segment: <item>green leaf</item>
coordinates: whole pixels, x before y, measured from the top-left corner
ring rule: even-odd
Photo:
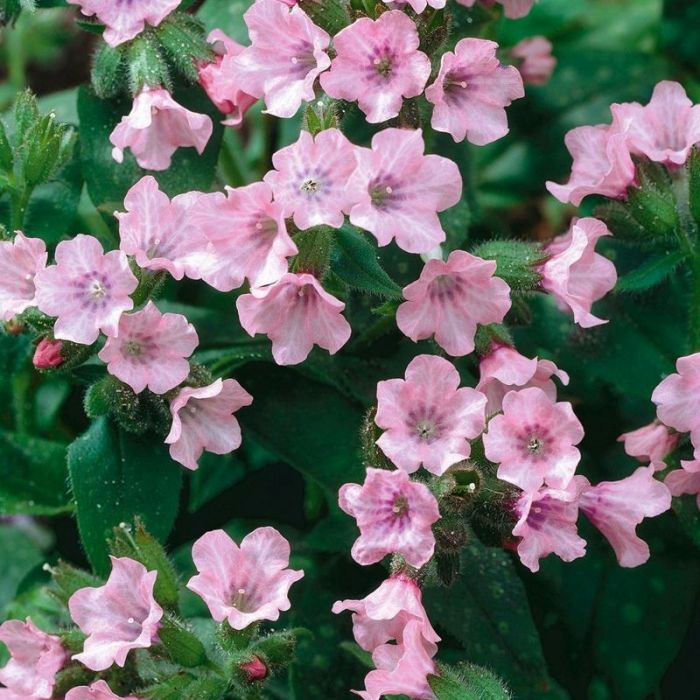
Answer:
[[[86,433],[71,444],[68,450],[68,466],[81,540],[90,561],[98,575],[105,575],[109,570],[107,538],[111,536],[113,528],[124,522],[133,522],[135,517],[140,517],[148,531],[163,542],[169,534],[178,511],[180,489],[182,482],[182,468],[170,459],[166,446],[152,435],[139,437],[121,430],[103,417],[93,423]]]
[[[131,110],[131,100],[101,100],[88,88],[84,86],[79,89],[78,100],[82,163],[90,197],[98,209],[106,216],[111,217],[114,210],[122,206],[124,196],[130,187],[147,174],[152,174],[159,182],[162,189],[170,196],[193,190],[209,191],[214,181],[216,165],[222,136],[222,128],[219,124],[221,115],[206,97],[202,90],[196,87],[175,91],[174,99],[192,111],[209,114],[215,124],[213,134],[203,154],[199,156],[194,148],[180,148],[173,156],[172,166],[167,171],[155,172],[141,169],[130,152],[125,153],[124,162],[119,165],[112,157],[112,145],[108,138],[120,119]]]
[[[365,235],[347,224],[334,232],[334,243],[331,255],[331,269],[340,279],[352,288],[394,299],[401,298],[402,292],[401,288],[384,270],[379,263],[375,247],[369,241]]]
[[[36,567],[41,564],[44,559],[36,544],[20,529],[8,524],[2,524],[0,528],[0,619],[5,616],[1,613],[7,605],[15,596],[24,578]]]
[[[501,676],[512,689],[519,700],[531,700],[558,699],[567,697],[549,677],[538,633],[531,616],[528,601],[512,560],[504,551],[485,547],[475,537],[463,553],[462,574],[451,588],[428,588],[424,595],[429,617],[461,643],[470,661],[485,666]]]
[[[214,29],[219,28],[240,44],[246,45],[250,44],[247,28],[242,17],[254,0],[206,0],[198,11],[197,16],[205,26],[207,33]]]
[[[497,676],[486,669],[472,664],[465,664],[454,670],[445,666],[440,667],[441,675],[428,675],[428,682],[438,700],[510,700],[511,695]]]
[[[686,256],[683,251],[677,250],[652,257],[639,267],[619,278],[616,287],[616,292],[624,292],[643,291],[663,282],[684,260]]]
[[[53,515],[71,511],[71,506],[66,485],[66,445],[56,442],[0,431],[0,453],[3,457],[0,461],[0,515],[30,514],[35,515]]]

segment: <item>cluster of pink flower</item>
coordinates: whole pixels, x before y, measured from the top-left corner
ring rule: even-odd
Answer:
[[[97,674],[115,665],[123,668],[130,651],[147,648],[160,643],[158,634],[164,622],[164,610],[153,597],[158,571],[147,571],[143,564],[127,557],[111,557],[112,571],[105,584],[99,587],[83,588],[74,593],[68,603],[71,618],[86,637],[82,652],[70,656],[59,637],[47,634],[36,627],[32,621],[9,620],[0,626],[0,639],[10,651],[10,661],[0,671],[0,700],[39,700],[53,697],[57,673],[73,659]],[[186,586],[203,599],[217,622],[227,621],[232,629],[240,631],[262,620],[277,621],[281,612],[290,609],[288,595],[291,585],[303,577],[303,572],[289,569],[290,548],[288,542],[273,527],[262,527],[247,535],[239,546],[222,530],[206,533],[193,545],[192,556],[199,573]],[[74,687],[65,695],[65,700],[107,700],[118,697],[104,680],[97,680],[89,686]],[[266,671],[258,659],[259,672]],[[139,700],[134,695],[124,700]]]
[[[481,145],[497,140],[508,132],[505,109],[513,100],[524,96],[523,78],[535,84],[545,82],[555,66],[550,44],[542,37],[525,40],[512,49],[511,56],[521,68],[502,65],[496,56],[497,43],[471,37],[458,42],[453,52],[446,52],[441,59],[439,72],[432,85],[425,87],[432,71],[429,57],[419,49],[419,36],[415,22],[400,9],[388,9],[376,19],[361,17],[332,37],[316,25],[298,5],[278,0],[257,0],[244,16],[252,45],[243,47],[217,29],[208,37],[218,55],[215,61],[199,65],[200,82],[216,106],[229,117],[222,123],[237,127],[246,111],[259,99],[263,99],[268,113],[283,118],[294,116],[303,102],[314,101],[316,81],[328,96],[357,103],[369,122],[380,123],[398,116],[405,98],[413,98],[423,94],[434,107],[431,125],[435,130],[450,133],[457,142],[465,139]],[[162,85],[144,85],[136,96],[131,113],[123,118],[111,135],[114,158],[121,163],[125,149],[130,149],[142,167],[162,171],[170,166],[172,154],[180,147],[194,147],[201,153],[212,135],[213,123],[207,115],[192,112],[176,102]],[[86,15],[94,15],[106,25],[105,40],[114,46],[133,39],[147,24],[156,26],[180,4],[175,0],[125,5],[102,0],[72,0]],[[502,0],[507,16],[518,17],[528,12],[534,0]],[[419,13],[428,5],[444,8],[445,0],[411,0],[410,6]],[[472,6],[476,0],[460,0],[465,5]],[[328,56],[332,44],[334,58]],[[398,7],[404,3],[389,3]]]
[[[565,138],[566,145],[574,160],[569,181],[564,185],[548,182],[547,188],[558,200],[579,205],[584,197],[595,194],[613,198],[625,198],[628,188],[636,184],[636,169],[632,156],[642,157],[674,169],[686,162],[694,145],[700,141],[700,105],[693,105],[682,86],[676,82],[662,81],[655,88],[649,104],[644,106],[637,103],[612,104],[611,109],[613,119],[610,125],[583,126],[571,130]]]

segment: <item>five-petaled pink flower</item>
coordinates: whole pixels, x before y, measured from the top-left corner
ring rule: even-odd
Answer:
[[[655,86],[651,100],[645,107],[635,102],[611,105],[612,113],[627,126],[627,144],[631,153],[644,156],[653,161],[677,166],[685,163],[693,146],[700,141],[700,105],[694,105],[687,95],[685,90],[678,82],[662,81]]]
[[[110,557],[112,564],[112,570],[106,584],[100,587],[79,589],[69,600],[68,605],[72,619],[87,636],[83,652],[72,657],[94,671],[102,671],[115,664],[124,667],[128,653],[133,649],[148,648],[158,641],[157,633],[159,629],[163,611],[154,598],[153,591],[158,571],[147,571],[142,564],[129,558]]]
[[[46,246],[43,240],[35,238],[29,238],[18,231],[13,241],[0,241],[0,320],[8,320],[24,311],[28,308],[36,305],[35,277],[38,271],[45,268],[47,260]]]
[[[170,456],[188,469],[194,470],[198,468],[198,460],[205,450],[217,454],[226,454],[238,448],[241,443],[241,432],[239,424],[233,414],[239,409],[252,403],[253,398],[235,379],[218,380],[208,386],[200,387],[183,387],[170,404],[172,423],[171,429],[164,442],[170,446]]]
[[[523,492],[515,505],[515,514],[519,518],[512,534],[520,539],[517,549],[521,562],[533,572],[539,571],[539,560],[553,553],[566,562],[572,561],[585,555],[586,542],[578,534],[576,525],[579,511],[578,501],[580,493],[588,482],[580,477],[574,476],[566,489],[554,489],[543,487],[538,490]]]
[[[134,258],[139,267],[155,271],[165,270],[179,281],[185,276],[194,279],[200,279],[214,261],[214,251],[208,247],[208,241],[192,219],[192,213],[202,198],[206,196],[196,192],[191,192],[175,196],[172,201],[160,190],[157,180],[150,175],[142,177],[127,193],[124,200],[125,212],[116,212],[115,216],[119,221],[120,249]]]
[[[252,288],[250,293],[236,299],[241,326],[253,337],[256,333],[265,333],[272,342],[272,353],[276,363],[282,365],[291,365],[303,362],[312,350],[313,345],[318,345],[334,354],[347,342],[351,334],[351,326],[341,314],[346,305],[325,291],[318,280],[309,273],[287,273],[277,283],[264,287]]]
[[[608,540],[615,552],[619,565],[623,567],[636,567],[647,561],[650,554],[649,546],[636,535],[636,526],[640,524],[645,517],[653,517],[662,513],[670,508],[672,499],[668,487],[654,478],[654,466],[639,467],[632,475],[621,480],[609,482],[602,482],[594,486],[585,484],[579,499],[580,508],[588,518]]]
[[[550,193],[560,201],[578,206],[585,196],[596,194],[611,198],[621,198],[625,196],[627,188],[635,182],[635,167],[628,149],[626,126],[615,116],[611,125],[580,126],[571,130],[565,135],[565,144],[573,159],[572,171],[569,180],[565,185],[547,181],[546,186]]]
[[[422,634],[423,630],[420,622],[412,620],[407,622],[403,630],[401,644],[385,644],[378,647],[372,652],[372,659],[376,667],[365,676],[365,691],[352,691],[365,700],[379,700],[386,696],[407,696],[414,700],[436,700],[428,682],[428,675],[436,673],[436,665],[425,646]]]
[[[696,495],[696,503],[700,509],[700,460],[682,460],[680,469],[673,470],[667,476],[664,482],[670,492],[674,496],[680,496],[684,494],[689,494]]]
[[[162,314],[151,300],[142,310],[121,316],[117,333],[108,337],[105,346],[99,353],[99,358],[107,364],[108,372],[127,384],[138,394],[148,388],[156,394],[162,394],[174,388],[186,379],[190,371],[190,364],[185,358],[189,357],[198,345],[198,337],[194,328],[183,315],[172,313]]]
[[[319,74],[330,66],[330,59],[326,52],[330,43],[330,36],[315,24],[298,5],[290,8],[279,0],[256,0],[243,16],[248,28],[251,44],[233,59],[231,66],[237,73],[237,82],[242,90],[256,97],[264,97],[267,112],[277,117],[288,118],[295,114],[303,101],[312,101],[314,97],[314,83]]]
[[[134,696],[129,696],[125,697],[116,695],[104,680],[99,680],[88,686],[81,686],[72,688],[65,696],[65,700],[139,700]]]
[[[624,449],[627,454],[636,458],[643,463],[652,464],[658,472],[666,467],[664,460],[675,448],[679,441],[680,436],[658,421],[654,421],[649,424],[630,432],[621,435],[617,440],[624,443]]]
[[[537,490],[544,482],[554,489],[566,489],[573,476],[580,457],[579,450],[575,446],[583,439],[584,431],[569,402],[555,402],[539,387],[532,387],[517,391],[510,391],[502,401],[503,414],[491,419],[483,439],[486,458],[499,465],[498,478],[516,485],[526,491]]]
[[[614,263],[594,251],[599,238],[611,235],[606,225],[598,219],[587,217],[574,220],[568,232],[555,238],[544,250],[551,256],[541,267],[542,288],[552,294],[560,308],[572,310],[575,322],[585,329],[608,322],[595,316],[591,312],[592,304],[613,289],[618,279]]]
[[[261,527],[244,537],[239,547],[222,529],[206,533],[195,542],[192,549],[192,556],[199,574],[189,580],[187,587],[201,597],[207,605],[213,618],[218,622],[226,620],[233,629],[241,630],[260,620],[277,621],[281,611],[290,610],[288,595],[291,585],[303,577],[304,571],[289,569],[290,546],[286,539],[273,527]]]
[[[344,484],[339,491],[339,504],[341,509],[356,519],[361,534],[352,547],[352,556],[361,566],[379,562],[386,554],[400,553],[409,565],[420,569],[433,556],[435,540],[431,527],[440,517],[437,501],[426,485],[409,480],[407,472],[368,468],[364,485]]]
[[[474,341],[478,324],[501,323],[511,306],[510,289],[507,283],[495,275],[496,262],[488,261],[461,250],[455,250],[449,255],[448,260],[430,259],[425,265],[418,280],[408,285],[403,291],[405,301],[397,310],[396,321],[400,330],[415,342],[435,335],[435,341],[451,356],[467,355],[474,350]]]
[[[418,50],[420,41],[415,23],[401,10],[392,10],[382,13],[376,21],[364,16],[343,29],[334,37],[333,44],[337,54],[332,63],[330,71],[320,76],[321,85],[329,96],[349,101],[357,100],[360,108],[365,114],[368,122],[379,123],[395,117],[399,114],[404,98],[416,97],[422,93],[430,74],[430,61],[427,55]]]
[[[679,358],[676,363],[677,373],[671,374],[661,381],[652,394],[652,400],[657,406],[657,416],[663,424],[680,432],[689,432],[697,457],[700,452],[700,352]]]
[[[465,139],[476,145],[484,145],[500,139],[508,133],[507,115],[505,109],[513,100],[524,97],[523,79],[515,67],[502,65],[496,55],[498,44],[489,40],[473,38],[459,40],[453,52],[447,51],[442,55],[438,77],[425,91],[426,99],[434,105],[431,125],[435,130],[451,134],[456,143]]]
[[[71,4],[76,4],[80,6],[82,14],[89,16],[95,16],[99,22],[106,26],[102,37],[110,46],[115,47],[134,38],[143,31],[146,25],[156,27],[172,12],[179,6],[181,0],[130,0],[126,3],[122,0],[67,0]]]
[[[405,4],[408,4],[415,13],[420,14],[429,6],[435,9],[440,9],[444,8],[446,4],[446,0],[401,0],[397,2],[394,0],[385,0],[387,5],[400,7]]]
[[[52,698],[56,674],[65,664],[67,656],[58,637],[50,635],[37,628],[29,617],[25,622],[18,620],[9,620],[0,625],[0,641],[5,644],[10,654],[10,659],[4,667],[0,669],[0,682],[19,698]]]
[[[437,213],[454,206],[460,199],[462,190],[462,179],[457,166],[452,160],[433,154],[424,155],[425,148],[422,131],[391,128],[378,133],[373,137],[371,149],[357,147],[358,165],[347,186],[355,203],[350,212],[350,222],[372,233],[382,247],[395,238],[398,246],[409,253],[427,253],[447,238],[439,220]]]
[[[331,610],[336,614],[349,610],[353,613],[352,618],[354,639],[363,650],[371,652],[390,641],[402,643],[404,630],[410,621],[418,622],[421,642],[430,657],[435,655],[440,638],[432,627],[423,606],[421,590],[414,580],[402,574],[391,576],[376,589],[362,600],[345,600],[336,602]]]
[[[279,150],[271,157],[274,169],[266,174],[264,179],[271,187],[276,201],[282,206],[286,217],[293,216],[295,225],[302,230],[316,226],[325,225],[337,228],[343,225],[344,218],[343,213],[349,210],[354,201],[346,186],[348,179],[356,168],[355,148],[339,129],[331,128],[320,132],[314,137],[308,132],[302,130],[296,143]]]
[[[476,388],[488,398],[487,415],[501,410],[503,397],[511,390],[530,387],[538,387],[544,391],[550,399],[556,400],[557,390],[553,380],[555,376],[566,386],[569,382],[569,375],[557,367],[552,361],[524,357],[512,346],[496,343],[480,360],[480,378]]]
[[[213,62],[203,64],[198,66],[199,81],[209,97],[218,109],[229,117],[221,123],[227,126],[237,127],[241,124],[243,117],[249,108],[256,102],[257,98],[250,95],[241,89],[237,71],[233,63],[234,59],[243,51],[244,47],[232,39],[219,29],[215,29],[208,36],[208,42],[214,45],[214,50],[217,55]]]
[[[199,229],[212,246],[213,260],[207,262],[202,272],[203,279],[219,291],[228,291],[240,287],[247,278],[252,287],[262,286],[279,281],[288,270],[288,258],[296,254],[298,249],[287,232],[283,210],[279,202],[273,200],[272,190],[267,183],[258,182],[238,188],[226,187],[226,193],[213,193],[201,196],[189,216],[189,223]]]
[[[469,457],[471,450],[469,440],[477,437],[484,431],[486,397],[474,389],[466,387],[459,388],[460,377],[454,366],[446,359],[430,355],[420,355],[412,360],[405,371],[405,379],[393,379],[379,382],[377,386],[377,404],[376,424],[385,431],[376,443],[398,468],[410,473],[415,472],[421,465],[434,474],[441,475],[451,466]]]
[[[131,150],[139,166],[145,169],[161,171],[169,169],[173,153],[180,147],[194,147],[198,153],[202,154],[212,134],[213,126],[211,118],[207,115],[193,112],[176,102],[166,89],[144,87],[134,99],[131,112],[123,118],[110,135],[110,140],[114,147],[112,153],[113,159],[119,163],[123,162],[124,152],[127,148]]]
[[[516,60],[518,69],[523,79],[524,83],[534,85],[543,85],[548,82],[555,68],[557,62],[552,53],[552,43],[543,36],[534,36],[522,40],[510,50],[510,56]]]
[[[36,293],[36,305],[46,315],[58,317],[53,332],[56,339],[67,340],[83,344],[93,344],[101,332],[112,335],[116,334],[119,320],[123,313],[133,308],[133,302],[129,295],[137,289],[138,281],[129,268],[127,257],[122,251],[111,251],[105,254],[102,246],[96,238],[79,233],[75,238],[59,243],[55,252],[55,264],[38,271],[35,277]]]

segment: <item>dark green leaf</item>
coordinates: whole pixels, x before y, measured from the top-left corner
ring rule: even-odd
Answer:
[[[22,580],[36,567],[43,561],[43,556],[34,542],[22,531],[18,528],[9,524],[1,524],[0,529],[0,618],[4,617],[1,612],[17,593]]]
[[[77,519],[83,545],[95,571],[103,576],[109,569],[107,541],[113,528],[124,522],[132,522],[136,516],[140,517],[148,531],[162,541],[169,535],[177,513],[182,477],[182,467],[170,459],[166,447],[151,435],[140,437],[121,431],[106,419],[102,418],[94,421],[89,430],[68,448],[68,461],[71,486],[76,506]]]
[[[66,445],[49,441],[2,431],[0,435],[0,453],[3,457],[0,461],[0,515],[28,514],[37,515],[51,515],[71,511],[71,506],[66,485]]]
[[[352,288],[390,298],[401,298],[402,290],[389,276],[380,265],[375,248],[364,235],[349,225],[345,225],[334,232],[334,237],[331,262],[331,269],[338,277]]]
[[[639,267],[619,278],[616,287],[616,291],[623,292],[642,291],[650,288],[664,281],[685,259],[685,252],[677,250],[652,257]]]

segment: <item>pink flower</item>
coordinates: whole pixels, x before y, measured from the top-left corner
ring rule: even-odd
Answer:
[[[246,536],[239,546],[221,529],[206,533],[193,544],[192,556],[199,574],[189,580],[187,587],[202,598],[207,605],[213,618],[218,622],[226,620],[233,629],[240,630],[259,620],[278,621],[280,611],[290,610],[288,595],[291,585],[303,577],[305,572],[289,569],[290,546],[286,539],[272,527],[261,527]]]
[[[535,36],[522,40],[511,49],[510,54],[517,62],[518,69],[525,83],[533,85],[543,85],[548,82],[555,68],[557,62],[552,53],[552,43],[543,36]]]
[[[150,647],[158,640],[157,635],[163,611],[154,599],[153,590],[157,575],[156,571],[148,572],[142,564],[126,557],[121,558],[111,557],[112,571],[105,585],[95,588],[84,588],[77,591],[69,600],[68,604],[71,617],[78,626],[87,636],[83,652],[72,657],[94,671],[103,671],[114,663],[123,668],[130,650]]]
[[[218,380],[205,387],[183,387],[171,402],[172,427],[164,442],[170,446],[170,454],[173,459],[192,471],[198,468],[198,460],[205,450],[217,454],[226,454],[238,448],[241,443],[241,431],[237,420],[233,415],[237,410],[252,403],[253,397],[242,388],[238,382],[232,379]]]
[[[517,19],[527,15],[536,1],[537,0],[480,0],[482,5],[491,6],[497,1],[503,6],[505,17],[512,19]],[[458,0],[458,3],[467,7],[473,7],[477,0]]]
[[[210,116],[190,111],[175,101],[166,89],[144,87],[134,100],[130,114],[123,117],[110,136],[110,141],[114,146],[112,157],[119,163],[123,163],[123,151],[130,148],[139,166],[145,169],[166,171],[170,166],[172,156],[179,147],[195,147],[198,153],[202,154],[212,134],[213,124]]]
[[[700,352],[679,358],[676,363],[677,374],[672,374],[668,376],[657,386],[652,394],[652,400],[657,406],[657,415],[660,421],[669,427],[681,432],[690,432],[690,438],[696,450],[696,456],[700,449]]]
[[[381,700],[384,696],[406,695],[414,700],[436,700],[428,682],[427,675],[436,673],[436,666],[423,642],[421,623],[417,621],[409,621],[403,631],[401,644],[383,644],[374,650],[372,657],[377,668],[367,674],[365,681],[366,691],[352,691],[365,700]]]
[[[305,273],[299,274],[287,273],[276,283],[271,286],[252,288],[250,293],[237,298],[237,307],[242,327],[253,337],[256,333],[265,333],[272,342],[272,353],[276,363],[282,365],[291,365],[303,362],[311,351],[313,345],[318,345],[334,354],[347,342],[351,334],[351,327],[342,315],[344,304],[324,290],[320,283],[313,275]]]
[[[567,148],[574,160],[569,181],[563,185],[548,181],[546,186],[550,193],[560,201],[578,206],[586,196],[596,194],[612,198],[621,198],[625,196],[627,188],[635,182],[635,167],[630,155],[627,143],[627,135],[624,125],[614,116],[612,125],[583,126],[572,129],[566,134],[565,143]]]
[[[59,243],[55,252],[55,264],[38,271],[35,278],[37,307],[45,314],[58,317],[54,327],[54,337],[58,340],[67,340],[83,344],[93,344],[101,332],[116,335],[119,320],[123,313],[133,308],[133,302],[129,295],[135,291],[138,281],[129,268],[127,257],[122,251],[111,251],[105,254],[100,242],[92,236],[80,234],[72,239]]]
[[[471,388],[459,388],[460,375],[450,362],[437,356],[421,355],[412,360],[405,371],[405,380],[395,379],[379,382],[377,386],[377,404],[376,424],[385,431],[376,443],[398,468],[410,473],[415,472],[421,465],[434,474],[441,475],[451,466],[469,457],[471,450],[469,440],[478,437],[484,429],[486,396]]]
[[[480,379],[476,389],[482,392],[488,399],[487,414],[493,413],[500,410],[503,398],[510,390],[522,388],[535,387],[541,388],[550,399],[556,400],[557,392],[553,377],[557,377],[565,386],[569,384],[569,375],[561,370],[551,361],[525,357],[510,345],[496,344],[480,360]]]
[[[299,138],[295,143],[276,152],[272,157],[274,169],[267,173],[264,179],[272,189],[275,200],[283,207],[286,218],[293,214],[295,224],[300,230],[322,225],[339,228],[344,222],[343,212],[348,211],[354,202],[352,195],[347,189],[347,181],[356,168],[355,148],[339,129],[332,128],[320,132],[314,138],[308,131],[301,131]]]
[[[416,342],[434,335],[437,343],[451,356],[467,355],[474,350],[474,341],[478,324],[501,323],[511,305],[509,285],[495,275],[496,265],[495,261],[487,261],[460,250],[455,250],[449,256],[447,261],[432,259],[426,263],[418,280],[407,286],[402,292],[406,301],[399,306],[396,316],[397,325],[402,332]]]
[[[578,500],[581,490],[589,483],[581,477],[574,477],[565,490],[542,488],[536,491],[523,492],[516,504],[515,511],[519,519],[513,530],[513,535],[520,538],[517,550],[521,562],[533,572],[539,571],[539,560],[553,553],[568,563],[585,555],[586,542],[578,534],[576,524],[578,517]]]
[[[0,641],[5,644],[10,654],[10,659],[0,671],[0,682],[19,698],[52,698],[55,681],[55,675],[64,665],[67,658],[59,638],[45,633],[34,625],[29,617],[25,622],[18,620],[9,620],[0,625]]]
[[[228,291],[240,287],[247,278],[252,286],[262,286],[279,281],[288,270],[288,258],[298,252],[296,246],[288,234],[281,204],[275,201],[270,186],[262,181],[234,189],[227,186],[226,195],[219,193],[203,195],[191,211],[189,219],[191,225],[199,229],[213,247],[213,260],[206,263],[201,273],[204,280],[219,291]]]
[[[442,55],[438,77],[425,91],[426,99],[434,105],[431,125],[435,130],[451,134],[456,142],[466,139],[477,145],[484,145],[500,139],[508,133],[508,127],[505,109],[513,100],[524,97],[523,81],[516,67],[502,65],[496,56],[498,44],[493,41],[475,38],[467,38],[459,41],[453,52],[446,52]]]
[[[610,482],[602,482],[593,487],[589,485],[581,493],[579,503],[581,509],[592,523],[596,526],[609,541],[615,552],[619,565],[623,567],[636,567],[648,560],[650,554],[648,545],[636,535],[636,527],[646,517],[651,517],[661,514],[671,507],[671,495],[667,486],[654,478],[654,466],[639,467],[632,475],[621,480]]]
[[[440,517],[437,501],[426,485],[411,481],[405,472],[368,468],[364,485],[344,484],[339,491],[339,504],[341,509],[356,519],[361,534],[352,547],[352,556],[361,566],[379,562],[386,554],[400,553],[409,565],[419,568],[428,562],[434,553],[435,539],[431,527]]]
[[[461,199],[462,179],[456,164],[449,159],[433,154],[425,155],[422,130],[407,130],[390,128],[382,131],[373,136],[371,149],[356,148],[358,167],[348,183],[348,190],[356,204],[350,209],[350,221],[372,233],[382,247],[395,238],[400,248],[410,253],[426,253],[444,241],[446,237],[436,213],[454,206]]]
[[[417,14],[421,13],[429,6],[435,9],[440,9],[444,8],[446,4],[446,0],[407,0],[404,2],[401,0],[397,1],[393,0],[385,0],[386,4],[390,6],[396,6],[401,7],[405,4],[408,4]]]
[[[363,650],[371,652],[391,641],[403,644],[403,633],[408,623],[417,621],[422,644],[429,657],[435,656],[440,638],[432,627],[422,604],[422,593],[415,581],[402,574],[398,574],[391,577],[382,583],[379,588],[361,600],[347,600],[335,602],[332,609],[333,613],[338,614],[348,610],[352,611],[353,633],[356,641]]]
[[[700,141],[700,105],[694,105],[687,95],[685,90],[678,82],[662,81],[656,85],[650,103],[645,106],[635,103],[612,105],[611,110],[618,119],[627,125],[627,144],[631,152],[668,165],[681,165],[685,163],[693,146]]]
[[[147,24],[154,27],[158,26],[166,17],[178,7],[180,0],[130,0],[126,3],[121,0],[68,0],[69,4],[79,5],[83,15],[90,16],[95,15],[98,21],[106,26],[103,37],[110,46],[115,47],[134,38],[143,31]]]
[[[108,337],[105,346],[97,356],[108,365],[108,372],[130,386],[138,394],[148,387],[153,393],[162,394],[174,388],[186,379],[190,371],[190,364],[185,358],[189,357],[198,345],[198,337],[194,328],[183,315],[171,313],[162,314],[151,300],[145,308],[131,314],[124,314],[119,322],[118,333]]]
[[[40,340],[33,355],[32,363],[35,368],[45,370],[57,367],[64,363],[65,359],[62,355],[63,342],[44,337]]]
[[[319,74],[330,66],[330,60],[326,52],[330,42],[330,35],[314,24],[301,8],[297,6],[290,8],[278,0],[257,0],[244,15],[252,45],[246,48],[232,60],[232,67],[237,73],[237,81],[241,90],[256,97],[264,97],[268,113],[278,117],[289,118],[295,114],[303,101],[312,101],[314,97],[314,83]]]
[[[370,123],[379,123],[398,116],[404,98],[416,97],[422,93],[430,74],[430,61],[427,55],[418,50],[420,41],[416,25],[406,14],[398,9],[382,13],[377,20],[362,17],[343,29],[334,37],[333,44],[337,54],[331,65],[331,70],[320,77],[321,85],[328,96],[349,101],[356,101]]]
[[[543,276],[542,288],[554,296],[560,308],[572,310],[575,322],[585,329],[608,322],[595,316],[591,312],[592,304],[613,289],[618,278],[614,264],[603,256],[595,253],[595,245],[600,237],[612,235],[605,224],[597,219],[587,217],[574,220],[568,232],[555,238],[544,250],[551,256],[540,269]]]
[[[684,494],[689,494],[696,495],[696,501],[699,509],[700,507],[700,460],[681,460],[681,469],[672,470],[667,476],[664,482],[670,492],[674,496],[680,496]]]
[[[125,212],[116,212],[115,216],[119,221],[120,249],[134,258],[139,267],[156,271],[165,270],[179,281],[185,276],[198,280],[214,260],[214,251],[208,248],[208,241],[192,219],[192,212],[206,195],[192,192],[176,196],[172,201],[160,189],[157,180],[150,175],[142,177],[127,193],[124,200]]]
[[[199,81],[209,97],[218,109],[230,117],[222,122],[226,126],[239,126],[247,110],[258,100],[241,89],[234,60],[245,48],[229,37],[219,29],[215,29],[208,36],[208,42],[214,44],[214,49],[218,54],[215,61],[198,66]]]
[[[656,471],[663,470],[665,466],[664,460],[675,448],[679,440],[679,435],[671,431],[665,426],[657,421],[653,422],[638,429],[621,435],[617,440],[624,443],[624,450],[628,455],[638,458],[641,462],[650,463],[654,466]]]
[[[18,231],[13,241],[0,241],[0,320],[6,321],[21,313],[30,307],[36,305],[35,275],[40,270],[45,268],[47,260],[46,244],[40,239],[26,237],[23,233]]]
[[[114,694],[110,688],[104,680],[99,680],[88,686],[73,687],[65,696],[65,700],[139,700],[134,696],[129,696],[125,697]]]
[[[531,387],[518,391],[510,391],[502,401],[503,413],[491,419],[483,439],[485,454],[489,460],[499,464],[498,478],[518,486],[525,491],[535,491],[545,482],[554,489],[566,489],[573,476],[580,457],[579,450],[575,446],[583,439],[584,431],[569,402],[555,402],[541,388]]]

